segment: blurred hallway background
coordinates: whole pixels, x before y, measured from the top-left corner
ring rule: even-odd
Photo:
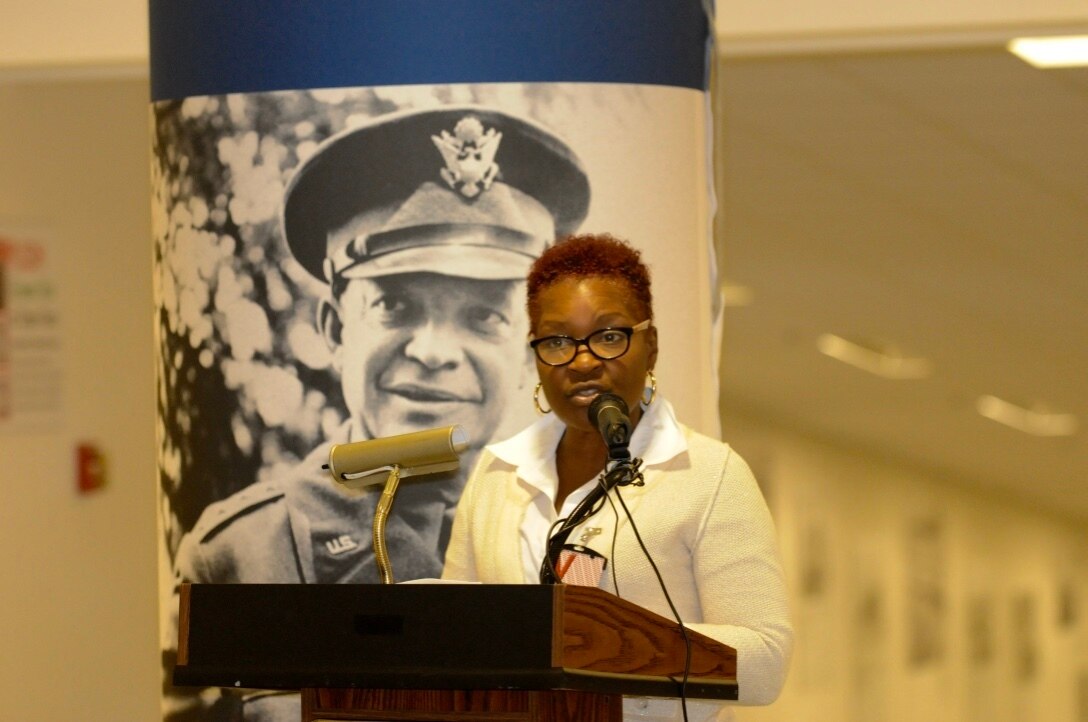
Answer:
[[[724,306],[720,398],[723,435],[750,461],[778,520],[798,634],[793,668],[782,699],[772,707],[740,710],[739,720],[838,722],[1088,722],[1088,332],[1088,68],[1036,69],[1006,51],[1007,40],[1025,34],[1088,33],[1084,0],[925,3],[874,7],[782,0],[740,7],[720,5],[713,101],[718,210],[715,231]],[[0,231],[30,229],[58,249],[65,419],[47,431],[0,435],[0,570],[9,581],[0,593],[0,685],[10,719],[154,720],[159,704],[153,356],[145,4],[127,0],[88,5],[50,0],[7,10],[0,32]],[[109,486],[96,495],[73,492],[72,448],[91,440],[106,456]]]

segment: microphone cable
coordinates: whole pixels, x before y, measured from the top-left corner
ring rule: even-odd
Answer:
[[[642,475],[639,470],[642,460],[629,458],[610,461],[612,466],[600,474],[595,485],[590,491],[575,507],[567,517],[557,520],[550,528],[544,556],[539,574],[540,583],[545,584],[561,583],[555,566],[559,553],[573,529],[595,514],[602,508],[609,491],[615,487],[634,484],[640,486],[644,483]]]
[[[686,693],[691,668],[692,654],[692,644],[688,632],[672,599],[659,569],[643,541],[630,511],[618,490],[616,496],[631,526],[632,531],[640,548],[651,567],[656,577],[661,590],[677,624],[685,646],[685,654],[684,669],[679,690],[684,722],[688,722],[687,698]],[[621,596],[616,581],[616,568],[614,551],[615,547],[615,538],[618,533],[618,522],[613,533],[613,541],[612,574],[617,596]]]
[[[563,583],[555,566],[558,556],[569,535],[578,524],[596,514],[602,507],[608,491],[605,485],[605,475],[602,471],[597,480],[597,484],[582,501],[578,503],[568,516],[556,520],[549,529],[544,556],[539,574],[540,584],[552,584]]]
[[[612,579],[618,597],[620,597],[616,574],[615,547],[619,517],[609,492],[615,489],[617,498],[630,524],[637,543],[652,569],[669,608],[676,622],[685,646],[685,657],[683,674],[679,684],[679,690],[684,722],[688,722],[687,697],[687,686],[690,674],[692,657],[692,643],[681,617],[673,601],[658,567],[643,540],[631,513],[617,487],[632,485],[643,486],[644,482],[640,468],[642,459],[614,459],[612,469],[607,469],[598,477],[597,484],[575,507],[568,516],[555,522],[551,526],[540,573],[541,584],[561,583],[555,564],[559,552],[574,528],[600,511],[607,499],[618,521],[613,528],[612,551]]]

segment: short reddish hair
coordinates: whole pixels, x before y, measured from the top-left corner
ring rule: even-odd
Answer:
[[[647,319],[653,318],[650,270],[641,260],[641,253],[626,242],[607,234],[583,234],[567,236],[545,251],[531,266],[527,279],[527,306],[532,329],[536,327],[540,312],[539,295],[543,290],[561,281],[594,277],[620,282],[626,285]]]

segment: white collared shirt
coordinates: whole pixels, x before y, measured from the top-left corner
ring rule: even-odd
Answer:
[[[529,487],[532,498],[520,526],[521,555],[525,583],[535,584],[539,582],[539,569],[544,556],[549,533],[556,520],[567,517],[597,483],[596,477],[566,496],[559,513],[555,512],[555,499],[558,487],[556,451],[566,427],[554,414],[549,413],[514,437],[490,446],[489,450],[498,458],[516,467],[518,482]],[[669,461],[687,450],[687,442],[670,404],[660,396],[643,410],[643,414],[631,437],[629,447],[632,456],[643,460],[643,469]],[[578,540],[579,529],[593,525],[590,520],[572,534],[572,540]]]

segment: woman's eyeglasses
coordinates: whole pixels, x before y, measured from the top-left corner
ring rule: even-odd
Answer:
[[[631,336],[635,333],[644,330],[650,326],[650,319],[631,327],[612,327],[600,329],[581,339],[577,339],[567,335],[554,335],[531,340],[529,344],[541,362],[550,366],[563,366],[569,364],[576,358],[579,346],[585,345],[590,353],[601,360],[612,360],[623,356],[629,349]]]

